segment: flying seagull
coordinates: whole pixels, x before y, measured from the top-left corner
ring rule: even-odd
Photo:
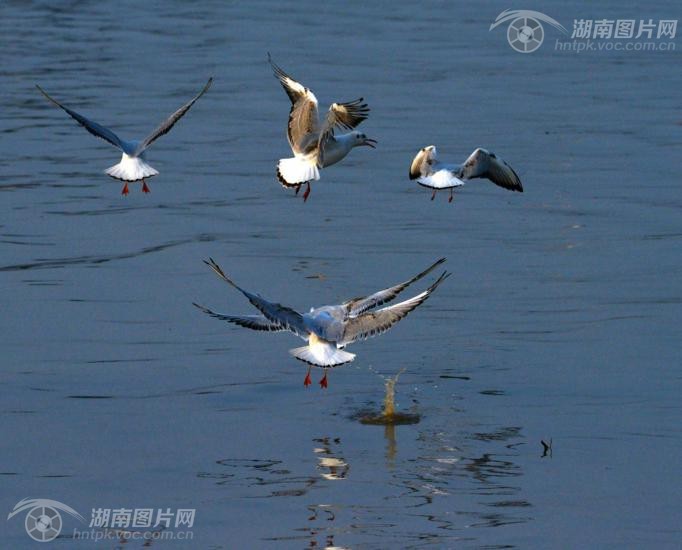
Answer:
[[[196,303],[192,304],[212,317],[254,330],[268,332],[289,331],[307,341],[307,345],[289,350],[291,355],[309,365],[304,385],[311,385],[310,371],[312,366],[324,368],[324,375],[320,382],[321,387],[327,388],[327,369],[339,366],[354,360],[356,355],[343,350],[348,345],[386,332],[428,298],[449,273],[443,272],[433,284],[424,291],[402,302],[378,309],[374,309],[391,301],[410,285],[419,280],[445,261],[442,257],[419,274],[404,282],[364,297],[355,298],[338,305],[329,305],[311,309],[308,313],[302,314],[286,306],[269,301],[240,287],[226,275],[213,258],[205,262],[217,275],[244,295],[261,314],[236,316],[217,313]]]
[[[320,179],[319,169],[340,162],[354,147],[363,146],[376,147],[377,141],[357,131],[341,134],[334,133],[336,128],[352,130],[368,117],[369,109],[363,98],[345,103],[332,103],[324,121],[320,122],[318,112],[318,101],[312,91],[296,81],[275,64],[268,53],[268,59],[276,76],[280,82],[292,103],[289,116],[287,135],[290,146],[295,156],[292,158],[280,159],[277,166],[277,178],[283,186],[296,189],[297,195],[302,184],[308,185],[303,197],[306,201],[310,193],[310,181]]]
[[[123,196],[128,194],[128,182],[143,181],[142,191],[148,193],[149,189],[145,180],[160,173],[145,162],[145,151],[157,139],[170,131],[173,126],[180,120],[192,106],[211,86],[213,78],[211,77],[199,94],[172,114],[165,120],[148,136],[143,141],[131,140],[122,140],[111,130],[81,115],[61,104],[46,93],[40,86],[36,85],[39,91],[50,101],[62,109],[93,135],[106,141],[118,148],[122,153],[121,161],[104,172],[111,177],[125,182],[122,192]]]
[[[437,191],[443,189],[450,189],[449,203],[453,201],[453,189],[465,184],[467,180],[474,178],[486,178],[499,186],[512,191],[523,192],[522,184],[516,172],[504,161],[493,153],[478,147],[467,159],[463,164],[459,165],[441,163],[437,159],[437,151],[434,144],[421,149],[411,163],[409,174],[411,180],[416,179],[420,185],[434,189],[430,200],[433,200]]]

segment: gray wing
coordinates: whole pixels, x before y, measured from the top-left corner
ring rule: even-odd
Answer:
[[[47,94],[40,86],[36,84],[37,89],[51,102],[62,109],[93,135],[106,141],[123,151],[124,149],[123,141],[111,130],[95,122],[90,120],[85,117],[66,107]]]
[[[337,344],[342,347],[362,339],[366,339],[386,332],[426,300],[442,281],[448,277],[450,273],[444,272],[427,290],[407,300],[391,306],[389,306],[373,312],[367,312],[357,317],[352,318],[347,321],[343,337]]]
[[[410,166],[409,177],[412,180],[427,176],[433,173],[433,169],[432,165],[435,161],[437,156],[437,149],[432,145],[421,149],[414,158]]]
[[[287,330],[281,325],[270,321],[262,315],[254,315],[236,316],[223,314],[215,312],[205,307],[193,302],[193,305],[205,313],[216,319],[223,320],[247,328],[258,331],[263,331],[274,332]]]
[[[439,265],[445,262],[447,258],[440,258],[425,270],[408,280],[404,282],[386,289],[379,291],[368,296],[355,298],[346,302],[341,306],[345,308],[348,317],[353,317],[361,314],[372,308],[379,306],[391,301],[410,285],[424,277]]]
[[[334,131],[336,127],[352,130],[368,117],[370,109],[362,97],[351,102],[343,103],[333,103],[330,107],[327,116],[319,134],[318,143],[319,156],[318,161],[318,167],[323,164],[324,145],[334,135]]]
[[[461,177],[468,179],[480,177],[488,179],[497,185],[506,189],[513,191],[523,192],[523,188],[520,179],[516,173],[506,162],[484,149],[478,148],[471,154],[462,167]]]
[[[225,274],[218,264],[211,257],[208,261],[204,261],[217,275],[244,295],[255,308],[259,310],[266,319],[272,323],[280,325],[283,330],[288,330],[299,336],[304,338],[308,336],[308,331],[305,326],[301,314],[286,306],[266,300],[258,295],[252,293],[241,288],[228,277]]]
[[[268,59],[276,76],[287,94],[292,104],[289,115],[288,128],[287,134],[289,143],[294,153],[302,153],[310,141],[305,139],[312,133],[316,134],[318,130],[318,102],[313,92],[295,80],[274,63],[268,53]]]
[[[203,89],[192,99],[172,114],[165,120],[147,137],[138,145],[133,156],[137,156],[150,146],[155,140],[169,132],[172,128],[188,111],[193,105],[210,87],[213,81],[213,77],[210,77]]]

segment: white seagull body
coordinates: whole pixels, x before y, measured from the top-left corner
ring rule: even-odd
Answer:
[[[359,132],[355,131],[344,134],[335,134],[336,127],[352,130],[368,117],[369,109],[362,98],[346,103],[332,103],[325,120],[320,124],[318,112],[318,102],[313,92],[293,79],[272,61],[267,55],[276,76],[286,92],[292,103],[289,116],[287,136],[295,157],[279,160],[277,168],[277,178],[283,186],[296,188],[297,194],[302,184],[307,184],[304,201],[308,198],[310,191],[310,181],[319,180],[319,169],[341,161],[354,147],[362,146],[376,147],[376,141]]]
[[[50,101],[62,109],[93,135],[106,141],[118,148],[123,154],[120,162],[106,170],[105,173],[113,178],[126,182],[121,194],[128,194],[128,182],[143,181],[143,192],[149,192],[145,179],[155,176],[159,173],[145,161],[145,150],[159,137],[169,132],[176,123],[209,88],[213,80],[211,77],[199,94],[172,114],[165,120],[148,136],[143,141],[133,140],[124,140],[120,138],[111,130],[85,117],[66,107],[47,94],[40,86],[36,85],[39,91]]]
[[[218,276],[242,293],[261,315],[239,316],[221,314],[194,303],[194,305],[212,317],[258,331],[289,331],[307,341],[307,345],[289,350],[292,356],[310,365],[325,369],[325,374],[320,383],[322,387],[327,387],[326,369],[342,365],[354,360],[355,355],[343,350],[350,344],[386,332],[418,306],[423,303],[449,274],[445,272],[426,290],[402,302],[375,310],[379,306],[391,301],[410,285],[419,280],[445,261],[443,257],[425,270],[407,281],[364,297],[355,298],[338,305],[329,305],[311,309],[308,313],[302,314],[278,303],[274,303],[241,288],[231,280],[213,260],[205,261]],[[309,386],[310,382],[310,367],[303,385]]]
[[[411,180],[416,179],[419,184],[434,190],[431,199],[433,200],[437,191],[443,189],[450,189],[450,203],[453,197],[452,190],[465,184],[467,180],[474,178],[486,178],[499,186],[512,191],[524,192],[520,179],[513,169],[503,160],[485,149],[477,148],[462,165],[441,163],[437,159],[437,150],[433,144],[420,150],[411,163],[409,174]]]

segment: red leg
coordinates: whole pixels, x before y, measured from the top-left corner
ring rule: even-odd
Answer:
[[[304,386],[307,387],[312,384],[311,378],[310,375],[311,367],[309,367],[308,370],[307,374],[304,381]]]
[[[325,368],[325,373],[322,379],[319,381],[321,388],[327,388],[328,386],[327,375],[326,370]]]
[[[300,184],[296,186],[295,190],[295,194],[297,197],[300,191],[301,186]]]
[[[149,193],[150,191],[149,187],[148,187],[146,182],[144,179],[142,180],[143,184],[142,191],[145,193]]]
[[[309,196],[311,191],[311,187],[309,182],[307,182],[307,188],[303,196],[304,202],[306,202]]]
[[[435,197],[436,193],[436,191],[438,190],[434,189],[432,194],[431,199],[433,201]]]
[[[453,200],[453,192],[452,187],[450,191],[450,195],[448,201],[448,202],[452,202]]]
[[[126,181],[125,184],[122,190],[121,194],[124,195],[128,195],[129,193],[128,184]]]

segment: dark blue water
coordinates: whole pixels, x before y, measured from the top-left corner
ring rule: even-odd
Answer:
[[[682,451],[680,346],[682,245],[680,166],[680,51],[557,53],[558,31],[546,26],[546,43],[534,54],[516,54],[506,42],[506,27],[487,29],[506,5],[480,7],[448,3],[275,3],[86,2],[6,2],[0,9],[0,145],[0,271],[1,303],[0,502],[7,515],[22,497],[59,499],[90,519],[91,508],[195,508],[194,540],[153,543],[178,548],[586,548],[675,548],[680,542],[679,456]],[[290,335],[262,335],[212,320],[191,306],[193,300],[228,313],[251,313],[249,303],[213,275],[201,260],[210,256],[245,287],[301,310],[374,291],[406,279],[444,255],[453,274],[427,303],[388,334],[352,347],[356,361],[331,373],[329,390],[302,387],[306,369],[286,352],[301,342]],[[361,129],[380,142],[376,151],[362,147],[325,171],[306,204],[279,186],[274,175],[275,161],[290,154],[284,134],[289,102],[267,65],[266,53],[315,92],[322,105],[363,96],[373,110]],[[149,150],[148,161],[160,172],[144,196],[137,184],[122,198],[119,184],[101,173],[120,158],[116,150],[89,135],[36,92],[36,82],[61,101],[129,138],[141,137],[199,90],[210,74],[215,84],[178,125]],[[459,191],[452,205],[407,180],[408,165],[419,147],[434,143],[445,160],[461,161],[478,145],[496,152],[518,171],[527,192],[514,195],[480,179]],[[571,28],[573,19],[680,19],[679,5],[666,1],[650,7],[547,2],[535,7]],[[357,411],[380,408],[385,378],[403,370],[396,390],[399,408],[421,415],[416,425],[385,427],[360,424]],[[1,547],[32,548],[20,515],[0,524]],[[92,547],[69,537],[78,522],[66,515],[62,535],[52,545]],[[552,441],[552,455],[543,457],[540,440]]]

